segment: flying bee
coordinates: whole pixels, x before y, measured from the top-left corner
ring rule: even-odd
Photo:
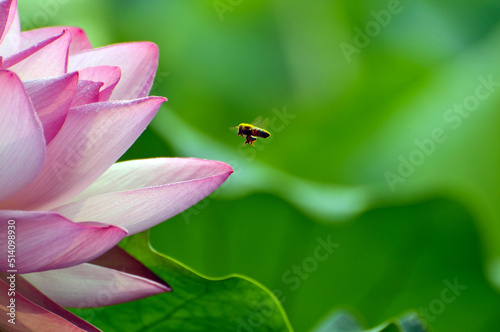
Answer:
[[[250,124],[242,123],[237,126],[234,127],[238,128],[238,135],[241,136],[246,136],[246,141],[245,139],[244,145],[249,144],[253,146],[255,144],[253,144],[257,139],[257,137],[263,138],[267,138],[272,135],[266,130],[252,125]]]
[[[250,135],[247,135],[244,145],[249,144],[253,146],[253,142],[254,142],[258,139]]]

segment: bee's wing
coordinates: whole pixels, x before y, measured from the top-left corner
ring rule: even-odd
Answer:
[[[263,129],[268,128],[269,124],[269,119],[268,117],[264,118],[264,117],[260,115],[261,116],[259,116],[251,122],[252,125],[256,127],[261,128]]]

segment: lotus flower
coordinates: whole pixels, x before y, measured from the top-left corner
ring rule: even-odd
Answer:
[[[61,307],[91,307],[115,304],[169,291],[169,286],[116,245],[122,238],[147,229],[181,212],[199,201],[223,183],[233,171],[228,165],[220,162],[186,158],[163,158],[115,163],[145,129],[166,99],[162,97],[148,97],[158,63],[158,48],[150,42],[125,43],[93,49],[82,29],[71,27],[52,27],[21,32],[16,0],[1,0],[0,5],[0,270],[0,308],[8,313],[12,275],[16,280],[16,326],[6,322],[5,315],[0,321],[1,329],[40,330],[43,325],[50,331],[56,327],[72,330],[96,330],[89,324]],[[8,243],[15,246],[15,251],[7,251]]]

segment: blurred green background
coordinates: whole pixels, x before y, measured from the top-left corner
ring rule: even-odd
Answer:
[[[160,46],[160,64],[151,94],[165,96],[169,99],[145,133],[122,159],[181,156],[222,160],[231,164],[236,171],[219,190],[192,208],[151,230],[153,247],[208,276],[220,277],[233,273],[247,275],[273,290],[282,302],[296,331],[309,331],[333,310],[345,309],[357,315],[366,326],[373,326],[411,310],[419,312],[435,331],[500,331],[500,130],[500,1],[373,1],[223,0],[217,1],[118,0],[18,0],[23,30],[48,25],[72,25],[84,28],[94,47],[121,42],[151,40]],[[249,147],[228,127],[260,117],[267,118],[272,136]],[[320,243],[330,242],[335,244],[328,252]]]

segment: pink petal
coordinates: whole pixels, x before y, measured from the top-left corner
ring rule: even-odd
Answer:
[[[160,158],[162,159],[134,160],[115,164],[92,185],[78,196],[78,200],[55,209],[59,213],[75,221],[94,220],[103,220],[107,223],[124,227],[131,235],[149,228],[185,210],[205,197],[222,184],[233,171],[229,165],[221,162],[205,160],[184,158]]]
[[[54,212],[22,211],[0,210],[0,248],[8,248],[8,240],[9,230],[15,231],[15,261],[13,266],[8,261],[8,250],[0,250],[0,272],[10,272],[15,269],[18,273],[27,273],[68,267],[92,260],[107,251],[119,242],[127,233],[123,228],[96,223],[75,223]]]
[[[101,48],[80,52],[69,57],[68,69],[71,71],[78,70],[89,67],[107,65],[120,67],[121,71],[121,79],[114,90],[110,99],[115,100],[140,98],[148,95],[152,85],[158,62],[158,49],[155,44],[148,42],[135,42],[108,46]]]
[[[0,44],[0,53],[4,58],[12,55],[21,51],[21,43],[20,36],[21,30],[19,16],[17,9],[14,12],[14,18],[12,23],[7,33],[4,37],[2,42]]]
[[[21,32],[22,45],[22,49],[25,49],[34,45],[42,41],[47,39],[61,34],[64,30],[68,30],[71,34],[71,42],[69,48],[69,55],[88,49],[93,49],[85,33],[81,28],[75,27],[61,26],[63,27],[47,27]]]
[[[16,15],[17,1],[15,0],[2,0],[0,3],[0,43],[2,43],[13,23]]]
[[[132,256],[123,249],[118,246],[116,246],[104,254],[93,260],[89,264],[97,265],[103,267],[116,270],[151,280],[161,284],[167,288],[169,292],[171,289],[169,285],[145,266],[139,261]]]
[[[49,210],[65,202],[85,189],[112,165],[132,144],[148,125],[165,99],[160,97],[151,97],[132,101],[113,102],[100,102],[86,105],[71,109],[60,131],[47,148],[47,159],[42,170],[37,178],[26,188],[21,192],[2,204],[12,209]]]
[[[5,59],[3,64],[4,68],[8,68],[13,71],[23,80],[29,80],[49,77],[60,76],[66,73],[68,50],[71,39],[71,33],[66,30],[58,36],[55,36],[37,44],[30,48],[19,53],[13,55]]]
[[[56,270],[24,275],[27,280],[61,306],[67,307],[78,308],[98,307],[117,304],[132,301],[146,297],[170,291],[170,288],[161,283],[139,276],[116,270],[92,264],[86,263],[64,269]]]
[[[0,319],[0,329],[12,331],[14,326],[17,326],[23,331],[45,331],[49,332],[56,331],[79,331],[98,332],[100,330],[90,324],[57,304],[29,283],[20,275],[15,275],[15,286],[16,292],[15,296],[16,310],[16,325],[8,323],[9,316],[4,314],[5,319]],[[10,302],[9,290],[12,279],[6,278],[13,276],[10,274],[5,274],[1,273],[0,280],[0,302],[5,305]],[[2,310],[9,309],[4,306],[0,306]],[[10,309],[6,311],[10,312]]]
[[[46,151],[44,136],[42,126],[36,115],[35,111],[27,94],[20,80],[14,73],[4,70],[0,70],[0,174],[0,202],[17,193],[33,181],[41,170],[44,163]]]
[[[8,31],[3,40],[0,44],[0,54],[2,54],[4,58],[12,55],[21,51],[21,42],[20,37],[21,29],[19,15],[17,9],[14,11],[15,15],[13,21]]]
[[[52,140],[60,129],[66,117],[73,99],[78,81],[78,72],[64,75],[56,78],[51,78],[23,82],[25,87],[37,112],[37,114],[43,126],[44,133],[47,144]]]
[[[86,104],[98,102],[99,98],[99,91],[104,83],[100,82],[96,82],[83,80],[79,80],[78,84],[74,98],[71,105],[72,109],[74,107],[81,106]]]
[[[103,82],[104,84],[101,89],[99,95],[99,101],[108,101],[115,87],[119,81],[121,77],[121,71],[119,67],[113,66],[99,66],[95,67],[90,67],[79,70],[80,80],[88,80],[96,82]]]

